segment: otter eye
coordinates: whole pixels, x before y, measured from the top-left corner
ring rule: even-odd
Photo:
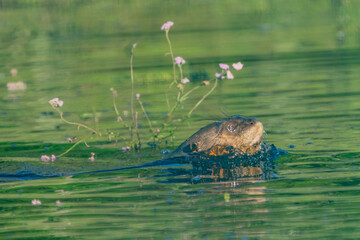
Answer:
[[[234,132],[235,128],[233,125],[229,125],[228,124],[227,129],[229,132]]]
[[[249,121],[248,121],[250,125],[254,125],[256,122],[257,121],[253,119],[249,119]]]

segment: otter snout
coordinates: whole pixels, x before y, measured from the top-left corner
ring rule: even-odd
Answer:
[[[261,138],[263,134],[264,130],[263,124],[261,122],[254,118],[249,118],[248,120],[250,125],[252,126],[252,130],[251,128],[253,138],[251,142],[250,141],[250,145],[253,145],[259,142],[260,142]]]

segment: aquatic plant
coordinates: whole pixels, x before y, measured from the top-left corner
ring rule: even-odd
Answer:
[[[232,65],[235,70],[238,71],[242,69],[243,68],[243,64],[240,62],[236,62],[238,63],[233,63]]]
[[[42,205],[41,201],[37,199],[34,199],[31,201],[32,205]]]
[[[50,157],[46,155],[42,155],[40,159],[42,160],[40,161],[48,162],[46,161],[50,161]]]
[[[140,137],[138,119],[139,121],[139,113],[136,109],[141,108],[140,114],[143,114],[147,122],[150,135],[145,142],[153,148],[168,142],[168,140],[173,141],[175,132],[182,122],[186,121],[205,99],[216,89],[219,80],[224,79],[234,79],[234,75],[231,73],[229,64],[221,63],[219,65],[221,72],[215,74],[213,79],[205,80],[198,85],[192,86],[191,81],[188,77],[184,77],[183,66],[187,61],[181,56],[174,57],[174,53],[169,35],[170,28],[175,24],[169,20],[161,26],[161,30],[165,31],[165,35],[168,45],[172,63],[173,73],[172,79],[165,91],[166,103],[168,111],[166,116],[158,128],[154,127],[142,101],[140,92],[135,94],[135,82],[133,66],[134,57],[134,53],[137,43],[132,44],[130,59],[130,75],[131,87],[130,108],[131,120],[130,122],[124,113],[120,113],[117,103],[118,93],[115,88],[111,88],[113,106],[117,119],[116,119],[123,127],[129,131],[129,136],[127,137],[108,129],[106,131],[96,130],[82,123],[72,122],[64,118],[63,113],[60,109],[63,106],[64,102],[58,98],[51,99],[49,103],[59,114],[62,121],[68,124],[89,130],[91,137],[97,136],[98,137],[107,136],[110,141],[114,139],[122,141],[125,146],[121,148],[124,153],[133,149],[137,150],[141,149],[143,141]],[[212,85],[206,93],[202,95],[181,119],[177,119],[176,124],[174,124],[174,115],[180,107],[184,109],[184,102],[200,88],[206,88]],[[79,137],[75,140],[69,142],[75,142],[70,148],[63,153],[57,156],[57,158],[64,156],[82,142],[88,146],[85,140],[90,135]],[[241,70],[244,66],[240,61],[231,65],[237,71]],[[90,160],[95,161],[95,153],[91,152]],[[50,157],[41,156],[42,161],[49,161]],[[170,94],[175,95],[171,98],[175,100],[172,104],[169,99]],[[56,159],[55,155],[52,155],[51,159]],[[137,101],[138,107],[134,106]]]
[[[226,71],[230,69],[229,65],[227,64],[220,63],[219,66],[221,69]]]
[[[91,162],[95,161],[95,153],[93,152],[91,152],[91,157],[89,157],[89,160],[93,161]]]

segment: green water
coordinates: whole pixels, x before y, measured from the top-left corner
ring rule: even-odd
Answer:
[[[360,32],[359,28],[360,2],[348,0],[299,1],[272,0],[243,1],[227,0],[169,1],[165,0],[103,1],[44,1],[30,0],[18,1],[4,0],[0,5],[0,173],[38,172],[47,175],[116,168],[150,162],[161,158],[160,149],[145,148],[140,152],[123,153],[120,149],[125,143],[109,143],[105,137],[88,139],[89,148],[81,144],[67,155],[51,163],[41,163],[41,154],[59,154],[72,146],[67,141],[67,136],[80,136],[88,132],[63,123],[47,102],[54,97],[64,100],[63,110],[67,119],[88,124],[94,128],[107,129],[121,129],[112,106],[111,86],[117,89],[119,111],[129,110],[131,89],[129,63],[131,45],[137,41],[134,58],[135,90],[141,97],[155,128],[159,126],[167,111],[164,90],[172,80],[172,69],[165,34],[159,27],[169,19],[175,23],[170,32],[175,55],[185,57],[184,73],[192,81],[187,87],[194,86],[213,76],[218,69],[218,63],[244,62],[244,69],[234,74],[235,80],[222,80],[217,88],[194,113],[190,121],[181,125],[174,142],[163,146],[172,150],[198,129],[216,120],[235,115],[255,117],[262,122],[267,133],[264,140],[291,153],[278,159],[273,180],[265,181],[258,179],[239,179],[235,181],[195,184],[191,175],[174,173],[166,166],[115,172],[39,179],[27,181],[5,177],[0,184],[0,239],[358,239],[360,235],[359,167],[360,163],[359,139],[360,95]],[[178,119],[208,90],[204,87],[189,99],[173,118]],[[23,81],[27,87],[24,91],[7,91],[6,83]],[[147,133],[145,117],[140,115],[140,133]],[[37,206],[31,204],[32,199],[39,199],[43,205]],[[9,75],[12,68],[19,70],[16,78]],[[89,161],[90,152],[96,152],[96,161]],[[191,166],[179,166],[172,169],[189,169]],[[94,112],[98,113],[98,122],[93,121]]]

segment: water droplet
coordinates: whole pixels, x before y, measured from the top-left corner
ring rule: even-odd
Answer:
[[[168,149],[165,149],[161,150],[160,154],[161,152],[161,155],[166,155],[170,153],[171,151]]]
[[[195,176],[195,178],[194,176],[192,180],[195,181],[200,181],[200,177],[199,176]]]

